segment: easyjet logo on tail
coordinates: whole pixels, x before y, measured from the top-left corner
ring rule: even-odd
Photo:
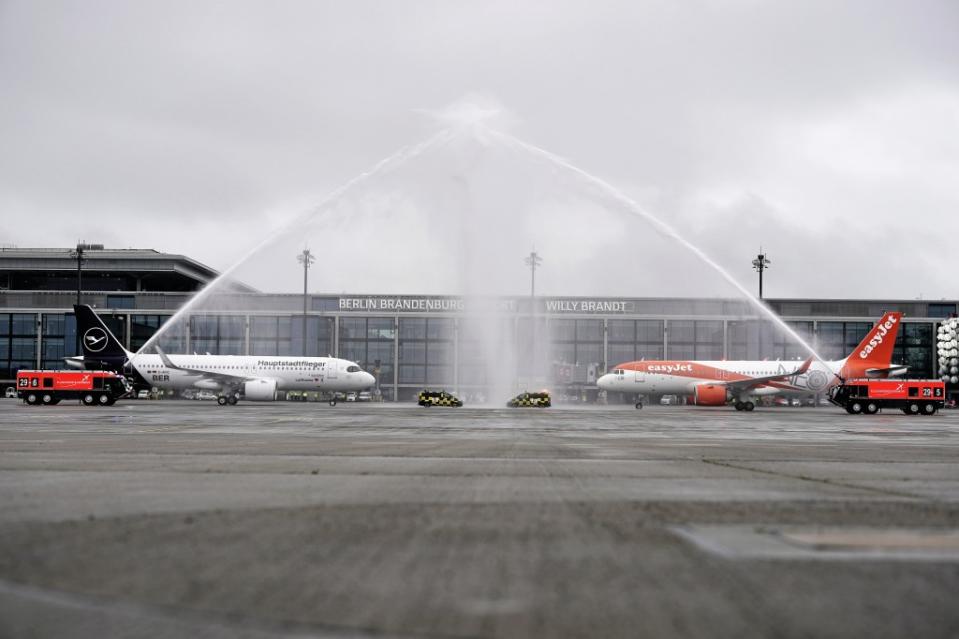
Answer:
[[[872,337],[859,352],[859,358],[865,359],[880,345],[884,342],[886,336],[898,322],[898,316],[890,314],[887,320],[878,323],[874,329],[874,333]]]

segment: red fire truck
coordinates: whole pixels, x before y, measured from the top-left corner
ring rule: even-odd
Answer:
[[[97,405],[108,406],[114,404],[116,400],[130,392],[131,388],[126,379],[112,372],[102,371],[68,371],[22,370],[17,373],[17,396],[30,405],[54,405],[65,399],[79,399],[84,405],[91,406]]]
[[[945,394],[945,384],[939,380],[861,379],[848,379],[831,390],[829,398],[831,402],[846,409],[851,414],[874,414],[883,408],[899,408],[907,415],[933,415],[944,406]]]

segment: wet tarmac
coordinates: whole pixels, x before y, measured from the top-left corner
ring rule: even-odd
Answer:
[[[265,403],[220,407],[211,402],[125,402],[109,408],[29,407],[6,399],[0,409],[0,636],[143,637],[478,637],[959,636],[959,410],[931,417],[851,416],[832,408],[776,408],[747,413],[694,407],[506,409],[425,409],[410,405]]]

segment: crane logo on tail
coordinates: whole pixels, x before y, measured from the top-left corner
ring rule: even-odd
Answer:
[[[87,350],[94,353],[102,351],[106,346],[108,341],[106,332],[102,329],[98,327],[92,327],[85,332],[83,336],[83,341]]]

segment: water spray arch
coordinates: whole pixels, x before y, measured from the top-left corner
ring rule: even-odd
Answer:
[[[501,189],[511,196],[533,198],[522,190],[530,180],[541,190],[572,185],[578,198],[613,214],[646,224],[661,238],[668,240],[734,290],[762,317],[766,318],[806,352],[818,359],[818,355],[812,346],[708,255],[669,225],[607,182],[541,148],[480,122],[472,122],[444,129],[418,144],[403,148],[339,187],[318,204],[267,236],[181,307],[137,352],[145,352],[160,341],[167,331],[194,313],[203,311],[205,302],[214,298],[241,266],[305,222],[329,230],[344,228],[351,214],[338,209],[344,201],[359,197],[386,184],[389,196],[410,196],[409,190],[422,201],[425,192],[431,198],[441,191],[440,204],[432,205],[438,210],[448,207],[466,212],[450,224],[453,236],[468,238],[479,235],[483,224],[496,215],[504,216],[500,209],[506,196],[490,196],[489,192]],[[461,272],[451,280],[454,290],[448,292],[467,298],[479,298],[496,292],[483,289],[484,279],[496,263],[496,247],[472,244],[466,239],[452,243],[458,262],[452,266]],[[489,374],[497,375],[494,362],[513,362],[506,367],[515,369],[516,354],[503,346],[504,336],[481,321],[478,314],[475,319],[487,355]],[[529,177],[519,169],[502,176],[502,166],[513,161],[528,169]],[[536,241],[536,237],[524,237],[526,230],[520,223],[517,227],[524,249]],[[367,208],[389,207],[390,197],[382,197]],[[444,176],[438,183],[418,178],[437,175]],[[535,175],[534,166],[545,170],[545,175]],[[428,211],[423,219],[428,220],[439,213]],[[528,207],[530,202],[519,202],[518,208]],[[511,385],[501,383],[500,394]]]

